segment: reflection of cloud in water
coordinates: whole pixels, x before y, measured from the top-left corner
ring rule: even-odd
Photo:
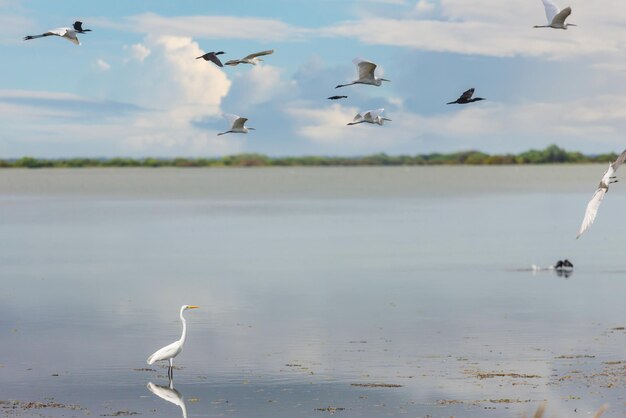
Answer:
[[[157,396],[163,399],[180,407],[182,411],[183,418],[187,418],[187,413],[186,406],[183,395],[179,391],[174,388],[173,384],[173,380],[169,380],[169,386],[156,385],[150,381],[147,385],[148,390]]]

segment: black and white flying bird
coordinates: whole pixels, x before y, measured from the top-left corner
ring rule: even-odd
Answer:
[[[210,61],[220,67],[223,67],[223,65],[219,58],[216,56],[221,54],[225,54],[225,52],[221,51],[217,52],[210,52],[206,53],[203,55],[196,58],[197,59],[203,59],[206,61]]]
[[[461,95],[457,100],[450,102],[446,103],[449,104],[465,104],[478,101],[485,100],[487,99],[485,99],[480,97],[472,98],[473,95],[475,90],[474,88],[470,88]]]
[[[259,52],[250,54],[243,58],[242,59],[230,60],[224,63],[224,65],[235,66],[241,64],[250,64],[255,65],[259,62],[263,61],[263,59],[258,57],[272,54],[275,50],[267,50]]]
[[[606,193],[608,192],[610,184],[618,182],[615,174],[620,165],[622,165],[626,159],[626,151],[625,149],[614,162],[610,163],[608,169],[604,174],[596,191],[587,206],[582,224],[576,238],[578,239],[593,223],[596,217],[598,209]]]
[[[77,33],[85,33],[92,30],[82,28],[82,22],[77,21],[73,24],[73,28],[59,28],[48,31],[40,35],[29,35],[24,37],[24,40],[28,40],[51,36],[58,36],[66,39],[77,45],[80,45],[80,42],[77,36]]]

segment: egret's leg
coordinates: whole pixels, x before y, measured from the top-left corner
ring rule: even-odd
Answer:
[[[168,377],[171,379],[173,379],[173,360],[171,357],[169,360]]]

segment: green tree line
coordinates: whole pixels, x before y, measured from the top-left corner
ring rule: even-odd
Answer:
[[[138,158],[77,158],[43,159],[26,156],[18,159],[0,159],[0,168],[71,168],[94,167],[248,167],[321,166],[413,166],[436,165],[510,165],[535,164],[580,163],[613,162],[617,157],[616,152],[591,156],[576,152],[567,151],[555,145],[551,145],[542,150],[531,150],[518,154],[488,154],[478,151],[467,151],[443,154],[438,153],[411,155],[388,155],[384,153],[364,156],[348,157],[316,156],[284,157],[271,157],[259,154],[243,154],[214,158]]]

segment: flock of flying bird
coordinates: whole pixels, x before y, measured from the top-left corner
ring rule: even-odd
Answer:
[[[595,220],[599,206],[609,189],[609,185],[618,181],[615,176],[616,171],[626,158],[626,150],[615,161],[610,164],[597,189],[587,206],[582,224],[577,237],[578,238],[588,229]],[[337,85],[336,88],[359,84],[365,85],[380,86],[389,80],[375,75],[377,65],[373,62],[359,58],[353,59],[358,71],[358,78],[350,83]],[[535,28],[550,28],[567,30],[569,26],[577,26],[566,22],[572,11],[570,6],[561,10],[550,0],[543,0],[547,21],[547,25],[536,25]],[[225,55],[225,51],[208,52],[196,58],[211,62],[220,67],[226,66],[236,66],[240,64],[248,64],[255,65],[264,59],[260,57],[272,54],[275,50],[267,50],[250,54],[240,59],[230,60],[222,63],[218,55]],[[50,30],[42,34],[25,36],[23,40],[29,40],[51,36],[58,36],[80,45],[77,34],[84,34],[91,31],[91,29],[83,29],[81,21],[76,21],[71,28],[66,27]],[[391,119],[382,116],[384,109],[381,108],[359,112],[348,125],[355,125],[363,123],[382,125]],[[230,130],[216,134],[221,135],[232,133],[241,133],[246,134],[255,128],[245,126],[247,118],[234,115],[226,115],[230,122]],[[446,104],[468,104],[486,99],[479,97],[473,97],[475,89],[471,87],[457,99]],[[347,99],[347,95],[335,95],[327,98],[333,100]]]

